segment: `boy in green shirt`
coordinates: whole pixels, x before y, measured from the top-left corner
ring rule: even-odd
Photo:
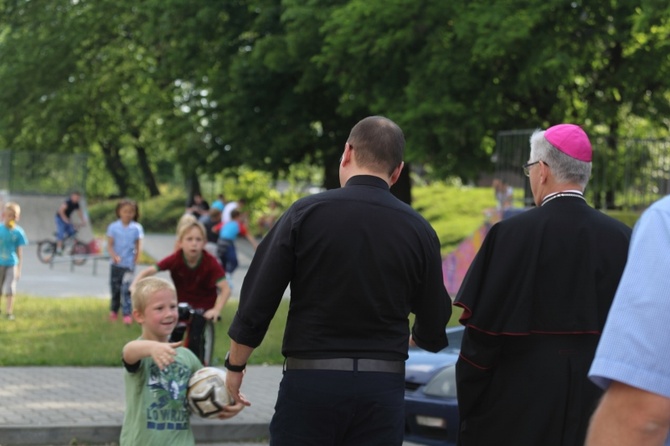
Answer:
[[[189,421],[190,414],[186,397],[189,379],[202,365],[195,355],[188,349],[181,347],[181,342],[168,343],[170,334],[178,322],[177,300],[176,291],[171,283],[161,278],[151,277],[137,282],[132,295],[133,316],[142,327],[142,337],[126,344],[123,350],[123,363],[126,370],[125,377],[126,407],[120,440],[120,446],[169,446],[189,446],[196,445]],[[233,417],[244,407],[240,402],[226,407],[218,417],[222,419]]]

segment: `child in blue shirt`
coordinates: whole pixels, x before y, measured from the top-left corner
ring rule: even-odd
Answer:
[[[20,217],[20,207],[17,203],[9,202],[4,206],[2,218],[2,224],[0,224],[0,298],[4,293],[6,297],[7,320],[14,320],[13,307],[16,288],[16,284],[19,279],[21,274],[22,258],[22,247],[29,244],[24,230],[16,224]]]
[[[238,209],[234,209],[231,213],[231,220],[223,224],[219,233],[219,238],[217,242],[217,255],[221,264],[223,265],[228,278],[238,266],[238,262],[234,240],[240,235],[245,237],[251,244],[255,251],[258,245],[257,241],[251,236],[242,220],[242,216]]]
[[[141,250],[141,242],[144,236],[142,224],[137,223],[139,212],[137,204],[134,200],[123,199],[116,205],[116,215],[119,219],[109,225],[106,233],[108,241],[107,245],[111,263],[110,282],[111,291],[110,320],[117,321],[119,309],[122,309],[124,324],[128,325],[132,323],[132,310],[130,292],[129,288],[132,281],[136,263]]]

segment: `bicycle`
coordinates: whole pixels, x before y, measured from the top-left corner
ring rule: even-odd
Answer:
[[[178,322],[170,337],[170,342],[178,342],[184,340],[183,346],[189,348],[200,360],[204,366],[210,366],[212,362],[214,347],[215,336],[214,327],[214,322],[204,317],[205,310],[201,309],[193,309],[190,304],[183,302],[178,304]],[[201,337],[193,334],[199,330],[191,330],[192,326],[202,326]]]
[[[86,255],[90,253],[89,245],[76,238],[76,232],[62,240],[62,252],[66,252],[71,258],[72,263],[79,266],[84,264],[87,260]],[[44,239],[37,242],[37,254],[40,261],[47,264],[53,262],[57,249],[57,240],[55,239]]]

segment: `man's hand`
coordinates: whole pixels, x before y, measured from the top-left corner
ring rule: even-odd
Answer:
[[[240,391],[242,381],[244,375],[247,371],[239,372],[233,372],[229,370],[226,370],[226,377],[225,381],[228,392],[235,401],[236,405],[239,404],[243,406],[250,406],[251,404],[246,398]]]
[[[233,405],[226,405],[221,412],[216,416],[220,419],[226,419],[231,418],[236,415],[243,410],[246,406],[245,404],[236,401]]]

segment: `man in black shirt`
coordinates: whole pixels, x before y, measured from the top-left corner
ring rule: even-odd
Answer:
[[[299,199],[278,221],[258,247],[242,286],[239,307],[229,330],[231,349],[226,357],[227,387],[238,402],[250,404],[239,392],[245,364],[252,352],[261,342],[289,283],[291,288],[291,302],[284,336],[282,352],[286,358],[284,374],[270,430],[272,444],[297,446],[310,444],[384,446],[401,445],[404,431],[404,366],[410,341],[433,353],[447,346],[445,327],[451,315],[451,302],[443,284],[439,239],[431,226],[417,213],[390,193],[390,186],[396,182],[403,167],[404,134],[398,126],[386,118],[376,116],[363,119],[351,131],[340,162],[340,182],[344,187]],[[408,316],[411,311],[416,317],[410,334]]]

